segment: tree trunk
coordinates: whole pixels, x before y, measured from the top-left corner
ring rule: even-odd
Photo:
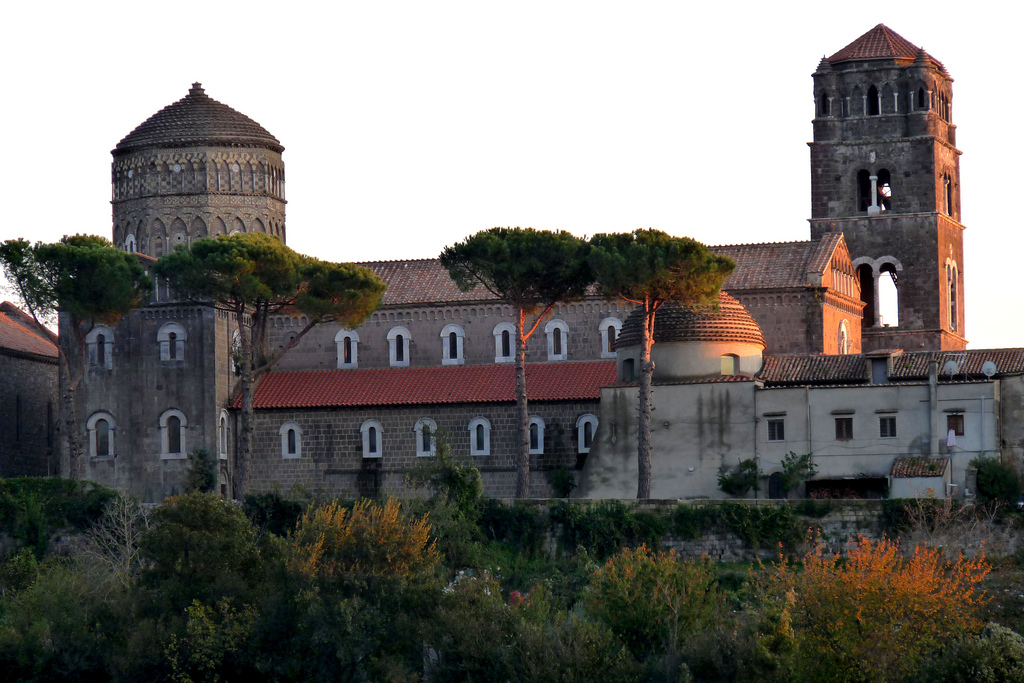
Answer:
[[[515,498],[530,498],[529,416],[526,389],[526,372],[525,363],[526,341],[524,337],[525,313],[524,309],[519,309],[516,333],[516,351],[515,374],[517,412],[518,422],[517,428],[519,447],[516,456],[516,467],[517,477]]]
[[[242,400],[236,458],[233,497],[240,500],[245,497],[248,471],[251,460],[254,424],[253,393],[252,341],[247,334],[243,321],[245,311],[236,312],[241,350],[241,376],[239,382]]]
[[[651,420],[654,364],[651,358],[655,312],[649,301],[645,301],[640,363],[639,393],[638,440],[638,499],[649,499],[651,495],[652,465]]]

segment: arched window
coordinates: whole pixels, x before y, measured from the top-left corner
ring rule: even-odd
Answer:
[[[949,173],[944,173],[943,178],[944,208],[946,215],[953,216],[954,214],[953,189],[953,184]]]
[[[599,330],[601,337],[601,358],[616,358],[617,355],[614,349],[614,344],[621,329],[623,323],[618,318],[612,317],[607,317],[599,324]]]
[[[112,369],[112,356],[114,336],[113,332],[108,326],[97,325],[86,335],[87,353],[89,367]]]
[[[421,418],[415,425],[414,430],[416,433],[417,456],[424,457],[435,455],[436,450],[435,437],[437,428],[435,422],[428,418]]]
[[[515,328],[510,322],[501,322],[494,327],[492,333],[495,340],[495,363],[501,363],[514,362],[514,354]]]
[[[739,374],[739,357],[734,354],[726,354],[721,357],[721,376],[731,376]]]
[[[857,174],[858,206],[858,211],[866,212],[872,204],[870,172],[862,169]]]
[[[822,90],[817,100],[817,113],[818,117],[825,117],[830,115],[829,99],[826,92]]]
[[[390,365],[393,367],[405,367],[409,366],[409,358],[410,352],[411,336],[407,328],[399,326],[391,328],[387,336],[389,344],[389,353]]]
[[[868,90],[866,98],[866,115],[876,116],[881,114],[881,105],[879,91],[873,84]]]
[[[490,455],[490,436],[491,426],[489,420],[484,417],[477,417],[469,422],[470,450],[470,455]]]
[[[372,419],[368,419],[361,425],[360,430],[362,435],[363,453],[363,458],[377,458],[382,457],[382,426],[379,421]]]
[[[221,460],[227,460],[228,456],[228,428],[229,418],[226,410],[222,410],[220,414],[218,425],[218,455]]]
[[[160,357],[161,361],[183,361],[185,357],[185,343],[187,336],[185,329],[179,324],[171,322],[163,325],[158,332],[158,341],[160,345]]]
[[[124,241],[124,250],[129,253],[136,253],[137,248],[136,245],[136,239],[133,233],[129,233],[126,237]]]
[[[838,332],[837,349],[838,354],[845,355],[849,353],[849,333],[847,320],[843,319],[840,324]]]
[[[589,452],[591,448],[598,424],[598,420],[596,416],[592,414],[584,414],[579,417],[576,423],[577,433],[577,452],[581,454]]]
[[[87,422],[88,444],[90,457],[109,457],[115,455],[114,444],[114,436],[116,429],[116,422],[111,414],[104,412],[99,412],[92,415]]]
[[[947,269],[948,299],[948,315],[949,329],[956,332],[958,328],[958,269],[955,262],[947,262]]]
[[[897,268],[894,264],[886,262],[879,267],[878,292],[878,321],[882,326],[893,327],[899,327],[899,294]]]
[[[301,458],[302,454],[302,448],[301,437],[302,431],[298,424],[293,422],[289,422],[282,425],[279,430],[279,434],[281,438],[281,454],[283,459],[294,459]]]
[[[182,459],[186,457],[187,450],[186,435],[187,419],[181,411],[174,409],[164,411],[160,418],[159,423],[161,434],[161,459]]]
[[[442,342],[442,365],[460,365],[464,363],[463,348],[463,343],[465,332],[461,326],[454,324],[448,324],[441,331],[440,335]]]
[[[877,201],[882,211],[888,211],[892,209],[892,198],[891,175],[887,169],[880,169],[877,175],[877,193],[878,197]]]
[[[929,108],[928,104],[928,100],[925,89],[923,87],[919,87],[917,94],[917,110],[926,110]]]
[[[877,322],[875,299],[875,281],[873,267],[868,263],[864,263],[857,266],[856,270],[860,284],[861,300],[865,305],[863,312],[863,319],[862,326],[867,327],[874,326]]]
[[[569,327],[563,320],[555,319],[547,323],[545,327],[545,333],[547,337],[547,341],[548,361],[567,360],[568,333]]]
[[[338,331],[335,337],[335,341],[337,346],[337,365],[338,369],[347,368],[353,369],[358,367],[358,359],[357,355],[359,338],[357,332],[343,329]]]
[[[544,440],[545,422],[540,416],[534,416],[530,418],[529,427],[529,454],[544,454]]]

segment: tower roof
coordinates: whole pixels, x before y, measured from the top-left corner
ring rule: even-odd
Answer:
[[[879,24],[828,58],[828,62],[833,64],[850,60],[901,59],[914,60],[920,49],[883,24]]]
[[[655,317],[654,342],[733,342],[757,344],[764,348],[765,344],[762,331],[752,316],[740,302],[724,291],[719,291],[718,309],[685,307],[673,301],[666,302],[658,311]],[[643,307],[637,307],[630,314],[624,323],[616,341],[616,349],[641,344]]]
[[[165,107],[142,123],[120,141],[112,152],[115,157],[142,149],[191,146],[228,146],[261,147],[280,153],[284,148],[278,140],[255,121],[226,105],[207,96],[199,82],[193,84],[187,96]]]

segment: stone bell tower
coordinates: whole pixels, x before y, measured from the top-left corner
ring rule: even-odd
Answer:
[[[955,146],[955,126],[951,121],[952,81],[943,64],[881,23],[844,48],[821,62],[813,75],[815,108],[811,154],[812,216],[810,220],[812,240],[832,231],[843,232],[859,278],[865,304],[861,346],[865,352],[885,348],[952,350],[965,349],[963,281],[964,271],[960,195],[959,151]],[[898,320],[880,317],[879,288],[890,278],[896,289]]]
[[[285,239],[285,185],[281,143],[254,120],[207,96],[199,83],[194,83],[187,96],[161,109],[121,140],[112,152],[113,243],[126,250],[159,257],[171,252],[174,247],[201,238],[241,232],[263,232]]]

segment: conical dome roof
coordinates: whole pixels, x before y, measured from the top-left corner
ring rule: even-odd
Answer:
[[[762,332],[755,320],[739,301],[724,291],[719,291],[718,309],[685,307],[676,302],[668,302],[659,309],[655,318],[654,342],[725,342],[757,344],[764,348],[765,344]],[[636,308],[629,315],[623,325],[615,344],[616,348],[621,348],[640,345],[643,313],[642,308]]]
[[[187,96],[165,107],[142,123],[118,143],[112,152],[113,156],[121,156],[141,149],[195,146],[225,146],[260,147],[280,153],[285,149],[278,140],[260,125],[240,112],[207,96],[200,83],[194,83]]]

